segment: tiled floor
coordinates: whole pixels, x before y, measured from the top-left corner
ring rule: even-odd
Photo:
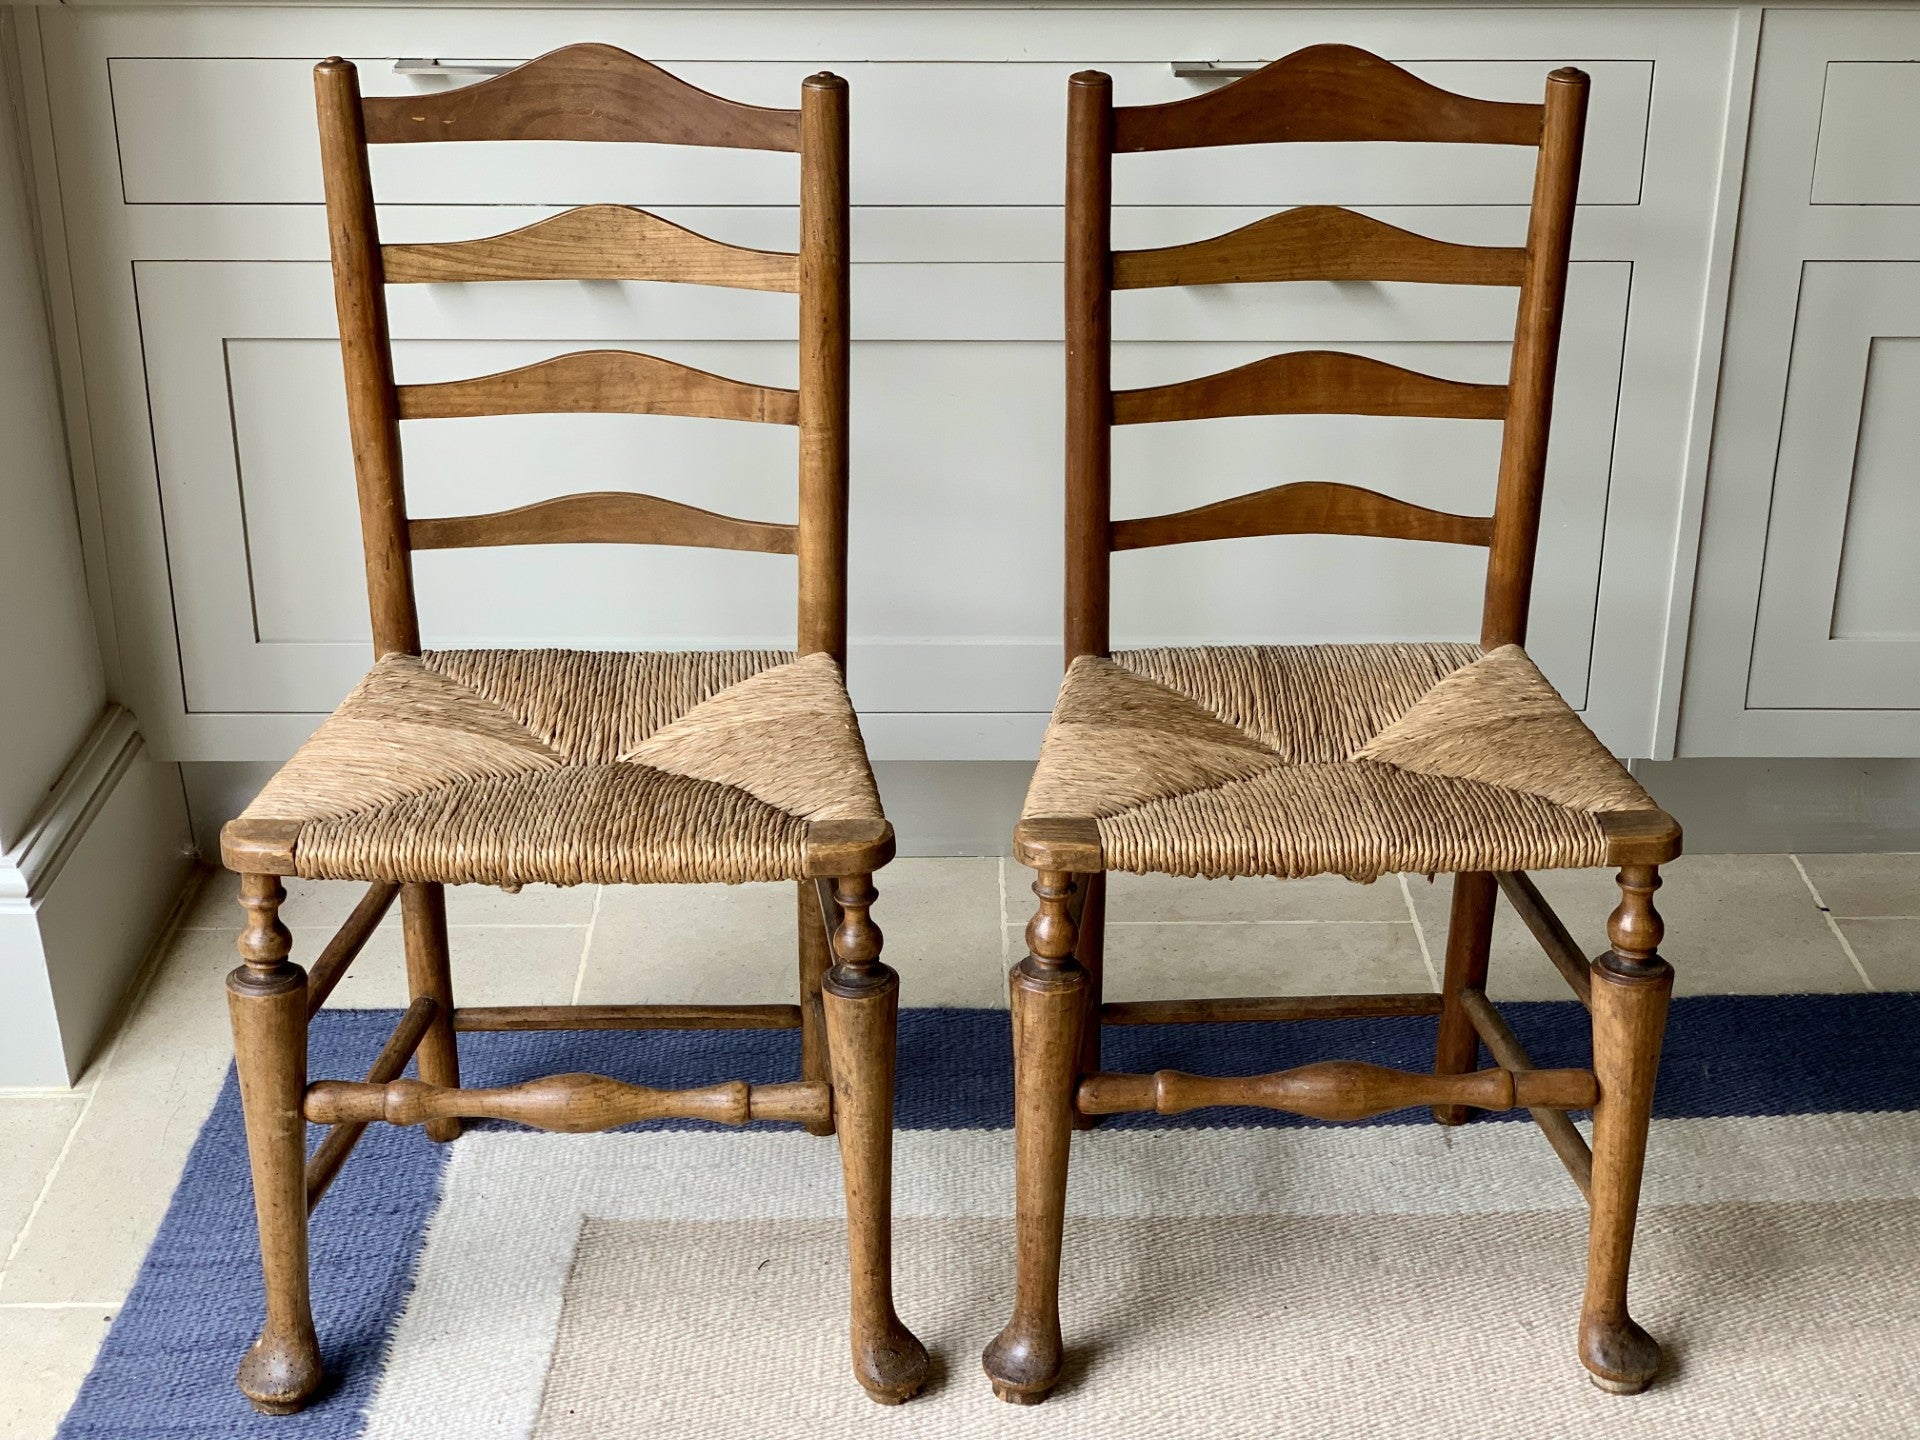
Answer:
[[[0,1440],[44,1440],[68,1405],[131,1281],[230,1058],[222,987],[239,915],[230,879],[213,875],[190,904],[114,1039],[74,1092],[0,1095]],[[782,999],[792,984],[794,892],[787,886],[452,893],[449,906],[460,995],[469,1003]],[[1340,881],[1202,883],[1116,875],[1110,899],[1110,998],[1431,989],[1444,944],[1448,881],[1393,877],[1363,888]],[[1920,855],[1691,856],[1668,868],[1660,902],[1682,993],[1827,991],[1920,988]],[[878,878],[888,958],[902,972],[907,1005],[999,1005],[1029,907],[1025,871],[995,859],[899,860]],[[1565,987],[1508,914],[1497,929],[1492,989],[1499,997],[1560,998]],[[333,1004],[385,1007],[405,1003],[396,918],[391,919],[336,993]],[[1598,951],[1615,893],[1606,872],[1540,876],[1542,887],[1589,950]],[[355,900],[353,887],[295,884],[283,913],[296,938],[295,958],[307,962]]]

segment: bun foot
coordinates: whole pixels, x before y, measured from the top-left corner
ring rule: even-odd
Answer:
[[[1035,1337],[1018,1333],[1011,1326],[986,1348],[981,1361],[997,1398],[1009,1404],[1035,1405],[1045,1400],[1058,1383],[1062,1368],[1062,1347],[1057,1333],[1050,1337]]]
[[[1660,1368],[1662,1353],[1658,1342],[1629,1317],[1614,1322],[1591,1322],[1582,1326],[1580,1338],[1580,1357],[1596,1387],[1608,1393],[1627,1395],[1640,1393],[1648,1387]]]
[[[248,1351],[238,1368],[237,1383],[255,1410],[267,1415],[290,1415],[303,1409],[320,1384],[322,1372],[316,1339],[311,1334],[289,1341],[263,1336]]]
[[[896,1321],[893,1330],[878,1341],[859,1348],[855,1353],[854,1368],[856,1377],[872,1401],[884,1405],[899,1405],[914,1397],[926,1383],[929,1367],[928,1353],[917,1337]]]

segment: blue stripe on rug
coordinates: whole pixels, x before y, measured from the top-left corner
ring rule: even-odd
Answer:
[[[254,1414],[233,1386],[233,1367],[257,1330],[262,1300],[238,1090],[230,1075],[194,1148],[154,1245],[60,1433],[61,1440],[347,1439],[357,1433],[437,1199],[444,1152],[415,1131],[374,1125],[330,1192],[312,1233],[313,1303],[331,1387],[300,1416],[268,1419]],[[1920,1109],[1920,994],[1689,998],[1674,1002],[1658,1095],[1657,1112],[1666,1117],[1771,1115]],[[541,1074],[583,1069],[674,1088],[727,1079],[786,1080],[798,1070],[795,1032],[470,1033],[460,1040],[464,1077],[470,1085],[507,1084]],[[1396,1019],[1253,1025],[1109,1027],[1104,1036],[1106,1068],[1125,1071],[1177,1068],[1216,1074],[1259,1073],[1335,1056],[1415,1069],[1430,1064],[1433,1021]],[[1011,1125],[1009,1027],[1004,1011],[908,1010],[902,1013],[897,1120],[904,1129],[1001,1128]],[[361,1075],[398,1017],[394,1011],[323,1012],[310,1031],[314,1075]],[[1588,1017],[1572,1002],[1512,1003],[1501,1008],[1542,1065],[1586,1063]],[[1221,1109],[1182,1117],[1115,1116],[1116,1127],[1315,1124],[1269,1112]],[[1374,1123],[1430,1123],[1424,1111],[1409,1111]]]

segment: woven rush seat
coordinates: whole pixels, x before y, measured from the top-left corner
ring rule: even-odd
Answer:
[[[777,881],[806,877],[808,830],[815,821],[881,819],[880,803],[839,667],[829,655],[772,651],[617,653],[560,650],[478,650],[386,655],[266,787],[240,820],[298,826],[292,840],[293,872],[305,878],[517,885]]]
[[[1160,648],[1077,658],[1067,673],[1025,804],[1021,829],[1033,840],[1065,819],[1095,823],[1106,869],[1192,876],[1306,876],[1328,872],[1367,881],[1389,872],[1503,871],[1611,864],[1610,837],[1661,831],[1672,823],[1562,699],[1518,645],[1483,651],[1470,643]]]

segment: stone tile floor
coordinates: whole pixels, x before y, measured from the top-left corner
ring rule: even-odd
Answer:
[[[209,873],[146,973],[114,1035],[73,1091],[0,1093],[0,1440],[45,1440],[65,1410],[129,1287],[231,1058],[222,989],[239,917],[232,877]],[[460,997],[474,1004],[785,999],[794,980],[791,886],[450,892],[449,911]],[[1436,989],[1450,881],[1398,876],[1360,887],[1341,880],[1201,882],[1116,875],[1110,899],[1109,998]],[[1669,866],[1660,899],[1680,993],[1842,992],[1920,988],[1920,855],[1698,855]],[[880,920],[909,1005],[1003,1006],[1005,969],[1021,952],[1028,876],[1009,860],[901,859],[878,877]],[[1561,998],[1565,986],[1503,909],[1490,987],[1498,998]],[[335,1005],[375,1007],[405,1004],[396,911],[332,998]],[[1589,951],[1599,951],[1615,892],[1606,871],[1538,876],[1543,889]],[[283,913],[296,938],[295,958],[307,964],[356,899],[357,887],[295,883]]]

